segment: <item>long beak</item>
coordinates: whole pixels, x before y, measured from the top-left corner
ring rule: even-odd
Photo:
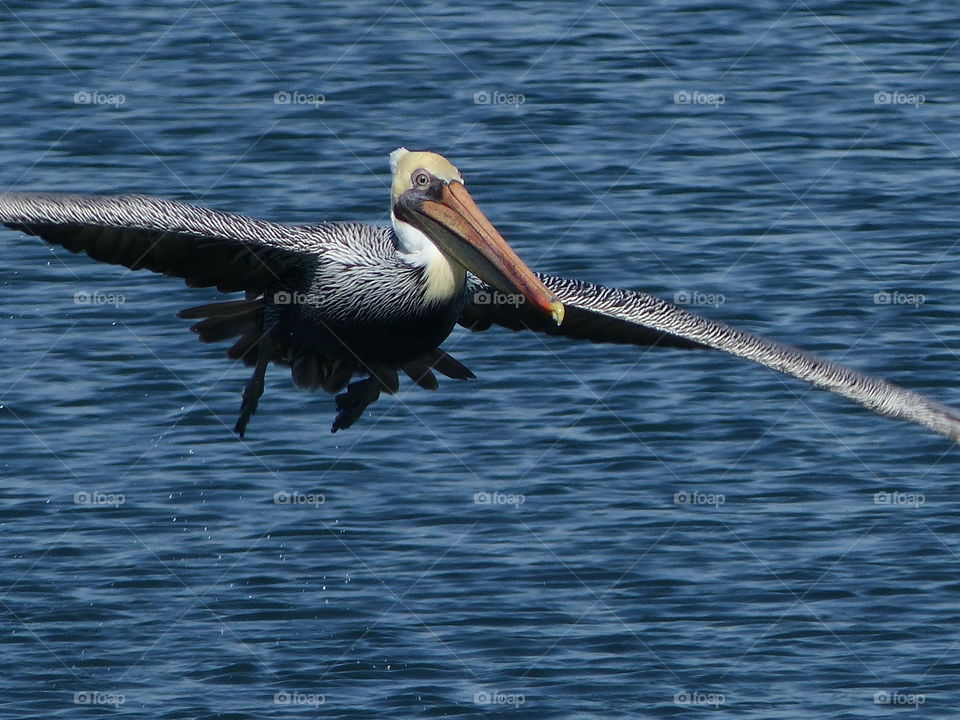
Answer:
[[[485,216],[473,200],[462,183],[451,181],[442,187],[439,201],[425,200],[422,204],[421,213],[449,231],[455,237],[449,237],[446,233],[430,234],[431,239],[441,244],[441,248],[467,269],[502,292],[519,294],[536,307],[551,315],[558,326],[564,318],[564,306],[520,259]]]

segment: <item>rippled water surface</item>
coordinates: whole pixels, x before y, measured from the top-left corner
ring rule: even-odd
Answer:
[[[912,709],[917,717],[955,717],[960,681],[960,484],[951,444],[921,428],[891,421],[762,368],[720,354],[593,345],[495,330],[475,335],[459,330],[444,345],[479,376],[430,393],[409,386],[376,404],[352,430],[331,436],[332,399],[295,391],[286,372],[274,368],[245,442],[230,433],[248,370],[230,365],[219,346],[200,346],[174,312],[216,297],[167,278],[102,265],[5,229],[0,234],[0,538],[0,715],[12,717],[576,717],[874,718]],[[950,3],[511,3],[400,2],[392,5],[303,2],[9,2],[0,4],[0,184],[3,188],[148,193],[286,222],[388,221],[389,152],[398,145],[439,150],[458,164],[481,207],[529,263],[540,270],[654,292],[709,315],[809,349],[960,406],[958,14]],[[75,304],[80,291],[109,301]]]

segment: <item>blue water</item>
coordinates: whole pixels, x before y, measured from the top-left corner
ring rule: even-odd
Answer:
[[[245,442],[230,433],[248,371],[229,364],[221,347],[198,344],[174,311],[216,298],[170,279],[102,265],[5,230],[0,233],[0,479],[0,716],[203,718],[334,717],[600,717],[875,718],[916,709],[910,717],[954,717],[960,693],[960,481],[951,444],[923,429],[885,419],[767,370],[718,354],[592,345],[504,332],[455,333],[444,346],[479,375],[469,383],[444,382],[436,394],[409,387],[379,403],[351,430],[331,436],[332,399],[302,393],[276,368]],[[460,167],[477,202],[528,262],[541,270],[698,301],[697,311],[809,349],[960,406],[958,13],[950,3],[824,2],[491,3],[484,10],[442,0],[377,5],[306,2],[8,3],[0,7],[0,179],[3,188],[148,193],[282,221],[388,220],[388,153],[398,145],[444,152]],[[75,305],[78,291],[114,296],[114,304]],[[308,503],[275,503],[282,491]]]

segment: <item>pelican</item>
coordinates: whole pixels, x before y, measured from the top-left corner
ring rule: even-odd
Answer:
[[[190,328],[205,342],[235,340],[226,355],[254,369],[245,386],[235,432],[242,438],[263,394],[265,373],[270,363],[290,367],[294,385],[309,390],[322,389],[336,397],[332,432],[350,427],[382,393],[396,393],[401,371],[426,390],[438,388],[435,372],[460,381],[476,376],[439,347],[458,324],[476,332],[496,325],[591,341],[724,351],[836,393],[882,415],[915,422],[957,442],[960,437],[960,412],[921,394],[691,312],[649,294],[532,272],[517,256],[472,199],[457,168],[441,155],[398,148],[391,155],[391,228],[355,223],[283,225],[144,195],[106,195],[14,192],[0,193],[0,223],[101,261],[183,278],[190,287],[214,287],[225,293],[244,292],[243,298],[182,309],[178,316],[197,321]]]

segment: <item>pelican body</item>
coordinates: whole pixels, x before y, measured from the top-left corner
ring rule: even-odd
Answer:
[[[960,412],[923,395],[799,350],[702,317],[646,293],[612,288],[533,272],[522,262],[472,200],[457,169],[439,154],[398,149],[391,154],[391,228],[352,223],[282,225],[143,195],[93,195],[15,192],[0,194],[0,223],[102,261],[184,278],[189,286],[245,293],[243,298],[180,310],[179,316],[197,321],[191,327],[204,342],[233,341],[227,356],[255,368],[245,387],[235,431],[242,437],[262,395],[265,374],[270,363],[289,366],[296,386],[335,394],[337,412],[331,431],[350,427],[382,392],[396,393],[401,371],[426,390],[438,388],[435,372],[461,381],[475,376],[439,347],[458,323],[476,332],[497,325],[593,341],[726,351],[853,400],[877,413],[918,423],[955,441],[960,439]],[[491,303],[482,301],[497,292],[512,295],[513,303]]]

